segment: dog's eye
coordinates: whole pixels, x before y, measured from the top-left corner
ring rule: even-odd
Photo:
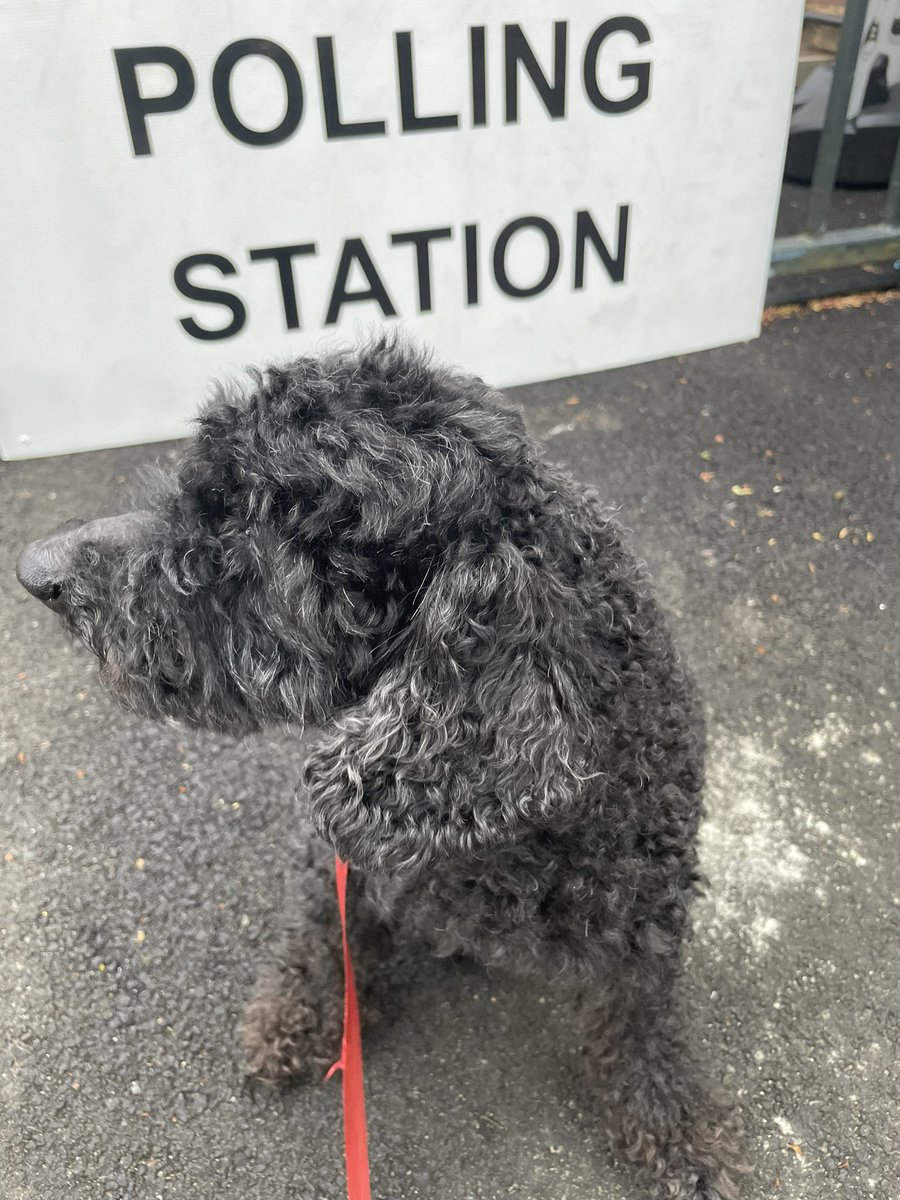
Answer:
[[[228,515],[227,497],[226,488],[219,486],[207,486],[197,491],[191,499],[193,507],[201,517],[211,520],[221,520]]]

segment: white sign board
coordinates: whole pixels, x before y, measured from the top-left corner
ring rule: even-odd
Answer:
[[[209,379],[398,323],[451,360],[503,387],[741,341],[758,333],[795,69],[802,0],[759,0],[739,7],[716,0],[606,0],[601,4],[508,0],[490,5],[462,0],[331,0],[327,3],[80,0],[12,0],[1,17],[6,97],[2,130],[2,451],[11,458],[184,436]]]

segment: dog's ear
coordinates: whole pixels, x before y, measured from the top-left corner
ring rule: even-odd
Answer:
[[[307,761],[303,780],[319,833],[350,863],[383,872],[416,871],[448,856],[473,859],[499,845],[514,841],[524,828],[552,822],[557,828],[575,809],[596,755],[591,749],[597,734],[585,711],[572,660],[578,632],[568,627],[567,608],[552,589],[564,587],[508,541],[490,551],[463,544],[445,559],[425,589],[410,624],[395,647],[391,659],[364,701],[343,713]]]

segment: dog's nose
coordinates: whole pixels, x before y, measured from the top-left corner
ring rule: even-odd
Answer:
[[[20,555],[16,567],[17,578],[30,594],[47,604],[52,604],[59,599],[71,570],[73,540],[61,530],[54,534],[27,545]],[[74,523],[69,522],[65,529],[71,529]]]
[[[17,563],[16,574],[20,582],[31,594],[55,609],[65,600],[64,592],[76,566],[76,552],[83,543],[89,542],[110,553],[123,552],[151,526],[151,513],[139,510],[118,515],[90,520],[73,519],[66,522],[49,536],[31,543],[22,552]]]

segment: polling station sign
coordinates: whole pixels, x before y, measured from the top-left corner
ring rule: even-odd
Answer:
[[[330,0],[326,3],[94,0],[11,0],[0,17],[5,54],[6,117],[2,124],[3,351],[1,445],[5,457],[24,457],[183,436],[210,379],[352,339],[382,325],[401,326],[451,360],[501,386],[557,377],[730,343],[758,333],[793,82],[802,0],[760,0],[743,7],[715,0],[600,0],[413,3],[409,0]]]

